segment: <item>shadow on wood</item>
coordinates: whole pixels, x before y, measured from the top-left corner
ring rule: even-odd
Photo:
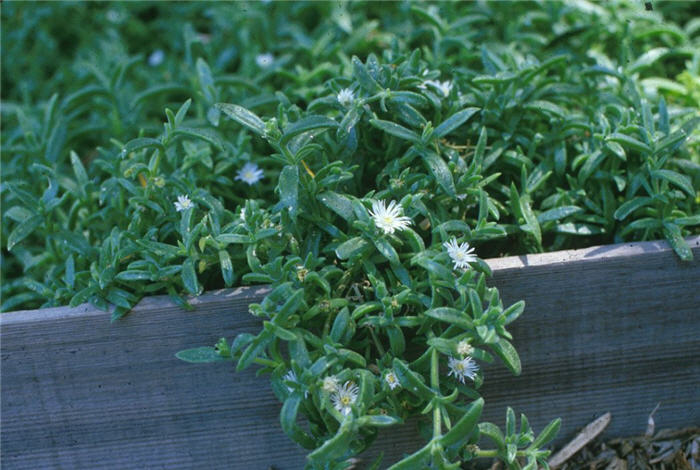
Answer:
[[[86,306],[0,314],[2,333],[2,425],[0,429],[2,469],[141,469],[172,468],[296,469],[304,467],[304,453],[281,432],[278,415],[280,407],[264,378],[256,378],[254,371],[235,373],[231,364],[191,365],[175,359],[175,351],[213,343],[221,336],[259,330],[259,322],[247,313],[247,304],[260,300],[267,290],[259,287],[213,291],[191,301],[196,310],[185,313],[163,297],[145,298],[127,318],[110,325],[109,314]],[[655,418],[659,429],[700,423],[700,375],[698,327],[700,296],[700,236],[690,240],[697,261],[682,264],[664,242],[647,242],[490,260],[494,275],[491,283],[499,288],[505,303],[526,299],[526,313],[510,327],[523,363],[523,375],[514,378],[500,365],[485,366],[485,419],[503,426],[506,405],[526,414],[537,432],[558,415],[563,420],[558,442],[563,442],[596,417],[610,410],[613,418],[605,434],[611,436],[643,434],[648,414],[660,402]],[[415,431],[410,425],[380,434],[377,447],[385,452],[386,465],[419,447]]]

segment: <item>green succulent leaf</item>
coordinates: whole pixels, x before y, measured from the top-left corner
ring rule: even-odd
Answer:
[[[474,327],[472,319],[464,312],[450,307],[440,307],[428,310],[427,310],[424,315],[446,323],[457,326],[464,329],[470,329]]]
[[[414,132],[400,125],[393,122],[376,119],[371,119],[370,122],[373,126],[383,131],[400,139],[415,143],[420,143],[420,137]]]
[[[521,371],[521,364],[520,359],[515,349],[510,342],[500,337],[497,342],[490,344],[491,347],[496,354],[504,363],[513,374],[520,375]]]
[[[410,369],[407,364],[396,358],[393,361],[393,369],[395,372],[399,381],[403,387],[411,393],[423,399],[428,400],[432,399],[434,396],[434,392],[428,387],[424,383],[415,372]]]
[[[219,103],[215,106],[229,117],[259,135],[264,137],[265,131],[265,123],[256,115],[244,107],[238,105],[223,103]]]
[[[465,412],[446,434],[443,435],[440,439],[440,444],[446,447],[448,447],[462,443],[477,427],[477,423],[481,415],[484,403],[484,398],[479,398],[470,405]]]
[[[530,446],[529,449],[537,449],[542,447],[548,443],[555,438],[561,426],[561,418],[556,418],[549,423],[545,428],[535,439]]]
[[[481,108],[470,107],[457,112],[444,121],[434,129],[434,133],[436,136],[441,137],[445,136],[465,123],[473,116],[479,112]]]
[[[34,232],[43,222],[43,218],[38,215],[29,217],[19,224],[15,228],[10,234],[7,239],[7,249],[12,250],[15,246]]]

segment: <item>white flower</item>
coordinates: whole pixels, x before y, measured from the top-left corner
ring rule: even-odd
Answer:
[[[307,270],[303,265],[298,265],[296,268],[296,273],[297,277],[300,282],[304,282],[305,279],[309,272],[308,268]]]
[[[298,380],[296,374],[293,370],[290,370],[283,376],[283,380],[289,382],[298,383]],[[288,391],[291,393],[293,391],[293,387],[287,386]]]
[[[351,381],[348,381],[338,388],[338,390],[331,396],[331,400],[335,409],[343,415],[348,415],[351,411],[351,405],[354,404],[359,393],[359,387]]]
[[[296,374],[293,370],[289,370],[283,377],[283,380],[286,381],[294,383],[301,386],[301,385],[298,380]],[[294,391],[293,387],[287,386],[287,389],[290,393]],[[308,398],[308,390],[304,390],[304,398]]]
[[[372,208],[369,212],[373,218],[376,226],[383,230],[383,233],[392,234],[396,231],[402,230],[406,228],[411,224],[411,220],[409,217],[401,215],[401,208],[395,201],[391,201],[387,207],[383,200],[382,200],[372,202]]]
[[[354,94],[352,90],[348,88],[343,88],[337,95],[337,99],[339,103],[343,106],[347,106],[353,102],[354,98]]]
[[[257,55],[255,60],[257,65],[262,68],[266,68],[270,66],[273,62],[275,58],[274,57],[271,53],[262,53],[264,54],[259,54]]]
[[[262,179],[264,174],[263,170],[258,167],[255,163],[249,163],[251,162],[245,164],[241,170],[239,170],[235,180],[241,180],[249,185],[253,185]]]
[[[165,56],[164,52],[160,49],[157,49],[149,56],[148,61],[149,66],[154,67],[155,67],[163,63]]]
[[[323,384],[322,386],[323,390],[329,393],[333,393],[337,391],[339,386],[339,384],[338,380],[335,376],[331,375],[332,376],[328,376],[323,379]]]
[[[395,389],[396,387],[400,387],[400,384],[394,372],[393,371],[389,371],[385,376],[384,378],[391,390]]]
[[[460,360],[455,359],[453,356],[448,359],[448,365],[450,369],[448,375],[454,375],[456,379],[463,383],[465,382],[465,377],[473,380],[478,370],[478,366],[471,357],[467,357]]]
[[[448,81],[441,82],[436,80],[426,80],[423,84],[418,87],[425,90],[426,85],[430,85],[435,88],[439,91],[446,97],[450,94],[452,87],[452,82]]]
[[[193,207],[194,205],[187,195],[179,195],[176,202],[174,202],[174,206],[175,206],[177,212],[179,212],[184,211]]]
[[[457,351],[462,357],[471,355],[473,351],[473,347],[471,346],[467,340],[463,340],[458,343],[457,347]]]
[[[442,82],[436,81],[433,85],[446,97],[448,97],[450,93],[452,88],[452,84],[450,81],[446,81]]]
[[[296,373],[292,370],[289,370],[282,378],[284,382],[285,381],[293,383],[301,387],[302,385],[298,380]],[[289,386],[290,385],[286,385],[286,387],[289,393],[292,393],[294,390],[294,388]],[[308,398],[308,390],[304,390],[304,398]]]
[[[468,243],[466,242],[458,244],[456,238],[453,238],[447,242],[443,243],[443,245],[446,249],[454,264],[454,269],[461,268],[465,268],[469,267],[468,263],[477,262],[477,256],[473,254],[474,248],[470,248]]]

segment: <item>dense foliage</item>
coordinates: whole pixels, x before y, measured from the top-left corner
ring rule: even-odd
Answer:
[[[544,464],[547,453],[539,449],[557,429],[556,421],[536,439],[523,416],[519,432],[509,409],[505,434],[489,422],[476,425],[483,402],[477,391],[484,377],[474,361],[492,361],[496,355],[516,374],[521,367],[505,327],[523,311],[523,303],[503,307],[496,290],[485,285],[489,267],[466,250],[469,243],[481,258],[622,241],[666,238],[683,260],[693,256],[683,240],[700,226],[700,116],[700,21],[688,14],[693,4],[655,3],[657,11],[645,12],[642,3],[570,1],[418,4],[312,2],[236,4],[3,4],[2,310],[89,302],[123,316],[141,296],[165,292],[184,305],[181,294],[237,284],[270,283],[272,292],[250,312],[264,320],[262,332],[179,354],[190,362],[235,359],[241,369],[257,362],[272,374],[273,389],[282,401],[282,428],[299,444],[311,450],[310,466],[335,468],[370,444],[378,426],[389,426],[421,413],[432,416],[428,444],[395,468],[453,468],[452,463],[480,456],[498,456],[514,468]],[[494,451],[474,447],[480,436],[492,439]],[[67,30],[68,18],[85,26]],[[307,426],[299,427],[296,415],[306,416]]]
[[[230,222],[248,198],[273,202],[281,165],[272,160],[270,146],[222,118],[215,102],[237,103],[265,116],[277,116],[280,127],[304,113],[323,113],[340,123],[347,113],[330,105],[339,89],[353,83],[353,55],[369,60],[372,74],[405,64],[400,72],[381,78],[379,86],[402,92],[365,108],[351,109],[345,127],[357,118],[357,148],[307,162],[315,172],[331,161],[344,160],[335,171],[352,171],[354,178],[342,182],[342,191],[359,197],[378,187],[397,196],[426,189],[418,169],[433,176],[437,167],[413,165],[409,173],[396,172],[396,158],[406,150],[399,139],[367,126],[370,118],[395,122],[421,135],[427,120],[434,126],[458,110],[473,107],[480,110],[467,124],[442,137],[437,152],[443,161],[441,192],[428,197],[448,198],[442,208],[475,229],[477,220],[495,222],[488,231],[469,236],[482,258],[627,240],[669,238],[683,256],[690,256],[679,238],[697,231],[699,162],[696,124],[700,96],[699,21],[691,15],[692,3],[658,3],[654,12],[645,12],[639,3],[617,3],[606,8],[586,2],[503,3],[460,5],[277,3],[223,5],[71,3],[3,6],[2,143],[2,278],[3,310],[93,301],[128,306],[145,293],[183,290],[179,274],[186,258],[198,262],[199,284],[212,287],[231,282],[249,269],[233,251],[237,273],[221,276],[218,251],[213,245],[194,256],[177,248],[179,217],[172,204],[178,194],[200,192],[222,223]],[[161,135],[165,107],[193,98],[193,106],[165,142]],[[252,159],[267,172],[254,188],[232,178],[239,168]],[[480,171],[467,170],[483,128],[488,138]],[[448,98],[435,87],[418,88],[426,79],[454,85]],[[151,161],[154,147],[136,137],[161,139],[158,162]],[[275,58],[268,68],[257,66],[256,57],[269,52]],[[664,22],[661,11],[680,22]],[[136,268],[146,274],[118,274]],[[82,27],[64,28],[68,20]],[[408,168],[410,156],[398,164]]]

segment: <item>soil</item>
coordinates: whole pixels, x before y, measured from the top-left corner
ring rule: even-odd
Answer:
[[[557,470],[685,470],[700,470],[700,427],[692,427],[678,430],[662,430],[651,436],[645,436],[604,440],[599,437],[595,439],[557,468]]]

